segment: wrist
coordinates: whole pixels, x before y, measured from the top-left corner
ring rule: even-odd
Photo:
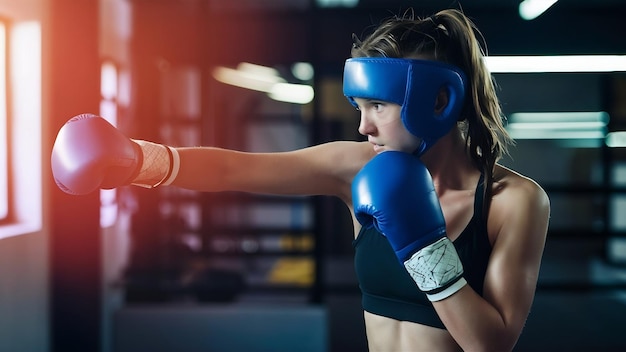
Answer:
[[[168,185],[172,183],[177,176],[180,164],[179,156],[176,149],[168,146],[142,140],[132,140],[138,144],[142,152],[143,158],[139,171],[130,184],[147,188],[154,188],[163,185]]]
[[[460,276],[458,280],[455,281],[441,290],[437,292],[430,292],[426,293],[427,298],[432,302],[440,301],[449,297],[464,287],[467,283],[464,277]]]
[[[455,293],[467,284],[466,280],[463,277],[463,267],[454,245],[448,238],[444,236],[433,243],[417,251],[408,259],[404,261],[404,265],[407,271],[416,283],[420,290],[424,292],[431,301],[436,301],[444,299]]]

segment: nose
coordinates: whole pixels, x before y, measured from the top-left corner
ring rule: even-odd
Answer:
[[[358,131],[360,134],[365,136],[373,134],[375,130],[375,126],[374,125],[369,119],[366,115],[365,112],[361,111],[360,122],[358,129]]]

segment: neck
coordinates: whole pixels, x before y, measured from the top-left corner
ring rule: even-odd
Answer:
[[[474,190],[481,172],[475,167],[471,159],[465,149],[465,141],[460,132],[457,128],[453,128],[450,132],[437,141],[421,158],[431,173],[434,182],[439,192],[443,192],[446,190]]]

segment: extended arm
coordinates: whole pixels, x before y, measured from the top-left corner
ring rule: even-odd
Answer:
[[[151,187],[170,184],[197,191],[238,191],[271,194],[314,195],[334,195],[348,201],[350,194],[350,183],[353,176],[372,155],[373,151],[367,143],[351,142],[332,142],[298,150],[278,153],[251,153],[210,147],[176,148],[146,141],[130,139],[98,115],[82,114],[69,120],[59,131],[52,152],[52,169],[55,180],[61,189],[70,194],[86,194],[101,188],[113,188],[130,184]]]
[[[371,147],[357,142],[331,142],[298,150],[276,153],[252,153],[208,147],[186,148],[177,148],[181,161],[181,165],[178,175],[172,184],[184,188],[210,192],[233,190],[255,193],[305,195],[333,195],[349,200],[350,183],[353,176],[371,155]]]

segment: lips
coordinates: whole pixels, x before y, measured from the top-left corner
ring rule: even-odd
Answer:
[[[377,143],[372,143],[373,147],[375,152],[378,153],[382,151],[383,151],[384,147],[384,145],[376,144]]]

